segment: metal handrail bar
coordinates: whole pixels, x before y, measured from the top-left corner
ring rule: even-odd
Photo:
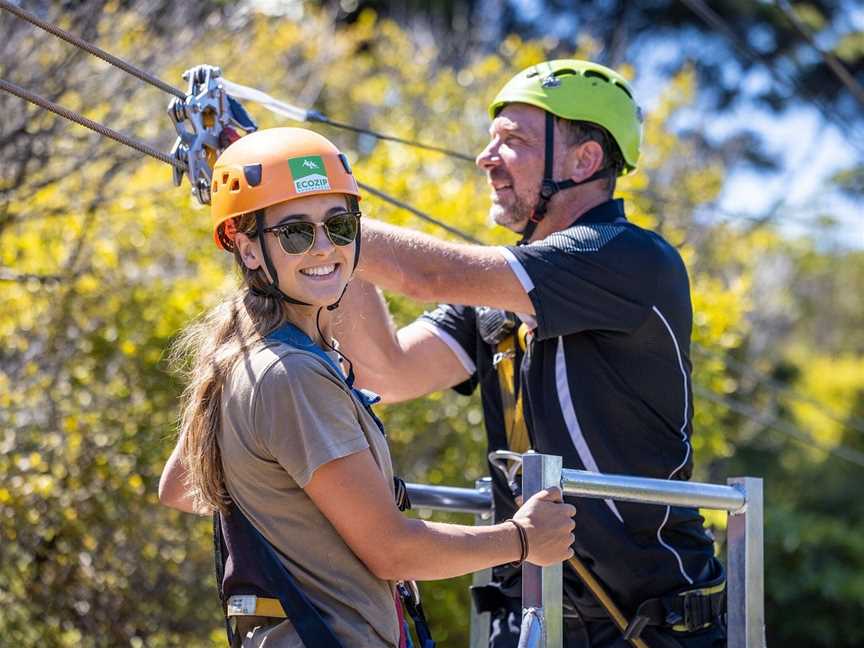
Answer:
[[[491,493],[487,490],[409,483],[406,484],[411,502],[413,507],[442,511],[458,512],[479,515],[488,515],[492,508],[492,500]]]
[[[610,475],[574,469],[562,469],[563,493],[576,496],[664,505],[692,507],[725,510],[733,513],[741,511],[746,503],[745,496],[742,491],[732,486],[617,475]]]
[[[729,648],[765,648],[763,550],[763,500],[761,479],[747,477],[730,479],[727,486],[720,485],[603,474],[561,467],[561,458],[530,453],[523,455],[523,492],[527,496],[550,485],[561,485],[564,493],[575,496],[653,504],[716,509],[729,511],[727,532],[728,620]],[[526,632],[522,645],[531,645],[530,641],[545,648],[556,648],[562,646],[561,591],[562,565],[541,568],[526,562],[523,566],[523,611],[533,609],[538,617],[541,630],[539,641],[535,632]],[[411,483],[406,485],[414,507],[474,514],[477,525],[491,523],[492,501],[489,481],[472,489]],[[488,645],[488,614],[479,614],[472,605],[471,620],[472,630],[471,647]],[[475,585],[488,581],[489,573],[475,574]]]
[[[584,497],[637,502],[661,505],[686,506],[723,510],[734,512],[740,511],[745,505],[745,496],[740,490],[732,486],[604,474],[565,468],[562,472],[562,486],[566,494]],[[412,504],[418,507],[441,511],[450,511],[484,515],[490,511],[492,503],[490,494],[475,489],[408,483],[408,489]]]

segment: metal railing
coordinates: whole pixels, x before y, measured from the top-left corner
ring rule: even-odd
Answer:
[[[522,491],[526,499],[538,491],[551,486],[560,486],[565,494],[581,497],[724,510],[729,513],[727,529],[727,581],[728,647],[733,648],[765,648],[763,550],[763,504],[761,479],[748,477],[728,479],[727,485],[709,484],[603,474],[563,468],[560,457],[530,452],[522,456]],[[523,566],[523,635],[520,646],[559,648],[563,645],[562,597],[563,564],[542,568],[526,562]],[[407,484],[413,505],[417,508],[473,513],[478,524],[490,524],[492,516],[491,488],[488,478],[477,482],[475,489]],[[471,604],[471,648],[488,646],[489,615],[477,613]],[[491,569],[474,574],[474,585],[485,584],[491,578]]]

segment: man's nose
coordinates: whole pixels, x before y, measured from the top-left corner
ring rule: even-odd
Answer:
[[[488,169],[496,164],[498,157],[498,147],[496,142],[492,140],[475,159],[475,164],[481,169]]]

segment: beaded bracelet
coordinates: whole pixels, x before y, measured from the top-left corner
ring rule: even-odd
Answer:
[[[517,567],[521,566],[527,558],[529,550],[526,529],[520,524],[511,518],[504,521],[513,524],[517,529],[520,541],[521,553],[519,560],[509,563],[510,566]]]

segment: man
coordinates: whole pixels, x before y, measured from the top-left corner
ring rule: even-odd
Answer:
[[[392,403],[450,387],[465,395],[480,386],[490,449],[533,450],[563,456],[565,467],[666,479],[689,480],[692,464],[691,434],[692,406],[689,352],[692,316],[687,273],[677,251],[658,235],[627,222],[621,200],[612,200],[616,177],[636,168],[641,137],[641,113],[624,78],[608,68],[585,61],[558,60],[531,67],[509,81],[490,105],[490,142],[476,160],[491,185],[491,220],[523,235],[518,246],[498,247],[457,244],[365,219],[361,278],[420,300],[447,303],[396,332],[378,292],[363,280],[354,283],[338,337],[356,365],[358,381]],[[651,506],[618,501],[580,499],[574,548],[629,618],[646,617],[642,638],[651,646],[724,646],[722,571],[697,510],[688,508]],[[629,646],[601,606],[570,569],[565,569],[565,645],[570,646]],[[520,582],[518,570],[502,566],[494,571],[495,585],[478,598],[493,614],[491,646],[515,646],[518,638]],[[492,469],[496,517],[503,520],[514,513],[514,499],[505,478]]]

